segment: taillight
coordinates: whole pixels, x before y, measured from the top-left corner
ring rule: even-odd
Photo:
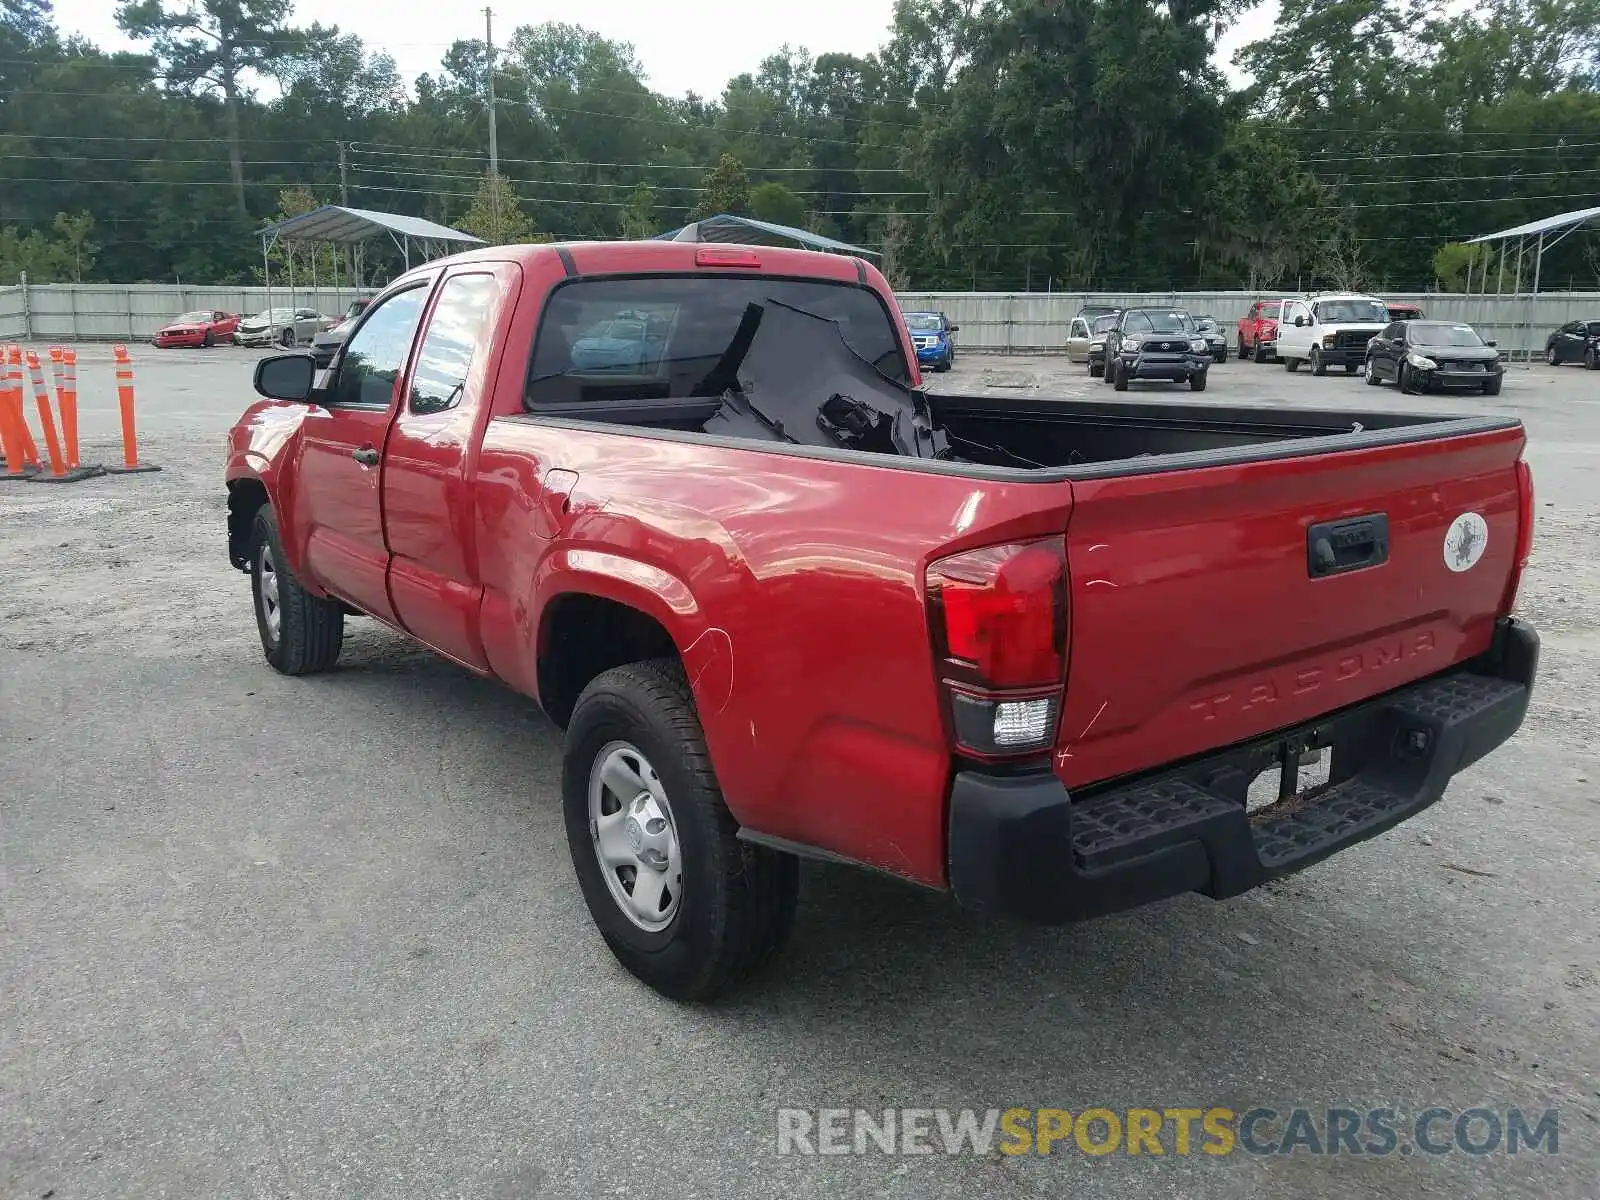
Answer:
[[[754,250],[747,248],[720,246],[701,246],[696,253],[696,264],[700,266],[712,266],[750,268],[759,268],[761,264],[760,258]]]
[[[927,570],[927,589],[940,676],[958,749],[979,757],[995,758],[1034,754],[1051,746],[1065,677],[1067,641],[1067,568],[1064,540],[1058,539],[1002,545],[964,552],[934,562]]]
[[[1533,481],[1529,464],[1520,458],[1516,464],[1516,475],[1518,488],[1518,522],[1512,570],[1501,607],[1502,614],[1508,615],[1514,611],[1524,571],[1531,556],[1535,510]]]

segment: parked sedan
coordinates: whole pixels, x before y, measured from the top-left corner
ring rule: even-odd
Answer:
[[[1375,387],[1387,380],[1394,380],[1404,394],[1452,388],[1470,388],[1492,396],[1501,392],[1505,368],[1492,342],[1485,342],[1470,325],[1463,323],[1423,320],[1394,322],[1369,342],[1366,357],[1366,381]]]
[[[219,310],[196,310],[181,315],[157,331],[152,340],[153,345],[160,347],[210,347],[219,341],[226,342],[232,338],[240,322],[240,316]]]
[[[329,321],[313,308],[286,308],[267,310],[241,321],[234,335],[234,343],[245,346],[267,346],[275,344],[288,347],[311,342],[317,333],[328,326]]]
[[[1582,362],[1586,368],[1593,370],[1600,366],[1600,321],[1580,321],[1570,321],[1547,338],[1545,357],[1548,364],[1555,365],[1570,362]]]
[[[1206,341],[1211,355],[1214,362],[1222,363],[1227,361],[1228,347],[1226,336],[1217,319],[1209,315],[1194,316],[1195,327]]]

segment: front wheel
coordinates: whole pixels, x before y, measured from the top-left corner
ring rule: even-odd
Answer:
[[[1366,363],[1365,378],[1366,383],[1370,386],[1378,386],[1382,383],[1375,373],[1375,361],[1369,358]]]
[[[1207,371],[1200,371],[1190,376],[1189,381],[1189,385],[1192,392],[1200,392],[1206,390],[1207,382]]]
[[[1097,364],[1090,362],[1088,366],[1088,373],[1091,378],[1098,378],[1103,375],[1105,369],[1104,364]]]
[[[1547,345],[1545,356],[1547,364],[1551,366],[1559,365],[1560,360],[1558,351],[1554,344]]]
[[[1264,364],[1269,360],[1262,345],[1259,341],[1252,347],[1252,361],[1259,364]]]
[[[1585,369],[1592,370],[1600,369],[1600,361],[1597,361],[1596,350],[1593,346],[1586,348],[1584,362]]]
[[[1326,375],[1326,365],[1318,348],[1312,347],[1309,356],[1309,363],[1313,375],[1320,377]]]
[[[677,660],[660,659],[624,665],[602,673],[583,690],[566,731],[562,782],[564,815],[571,857],[587,907],[609,948],[625,968],[658,992],[678,1000],[705,1000],[737,983],[771,957],[789,937],[797,902],[799,865],[793,856],[738,839],[738,824],[725,805],[709,758],[688,683]]]
[[[1127,369],[1119,359],[1114,361],[1111,367],[1112,372],[1113,386],[1116,391],[1128,391],[1129,381]]]
[[[279,342],[280,346],[290,349],[294,348],[297,344],[297,336],[295,330],[291,328],[287,328],[282,331],[279,337]]]
[[[1300,359],[1291,357],[1284,357],[1283,362],[1285,370],[1290,373],[1296,373],[1300,365]]]
[[[215,344],[215,339],[213,331],[208,330],[204,336],[203,343],[203,348],[212,348]]]
[[[1491,379],[1485,381],[1482,391],[1485,396],[1496,396],[1500,394],[1503,381],[1503,376],[1496,376]]]
[[[1397,380],[1400,392],[1404,394],[1416,394],[1416,388],[1413,373],[1408,364],[1402,363],[1399,368]]]
[[[1344,370],[1347,375],[1354,375],[1358,368],[1358,364],[1351,363],[1344,366]]]
[[[289,567],[272,507],[264,506],[255,514],[251,573],[255,612],[261,644],[268,663],[281,673],[296,676],[324,671],[334,666],[342,647],[344,611],[337,602],[307,593]]]

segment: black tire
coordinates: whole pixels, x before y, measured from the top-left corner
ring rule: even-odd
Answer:
[[[1127,391],[1129,386],[1129,380],[1126,368],[1119,358],[1111,364],[1113,388],[1117,391]]]
[[[292,328],[285,328],[280,334],[278,339],[280,347],[291,349],[297,347],[297,336],[296,331]]]
[[[1252,359],[1255,363],[1264,364],[1268,361],[1267,356],[1262,345],[1258,342],[1253,345],[1252,352]]]
[[[1208,371],[1200,371],[1189,376],[1189,385],[1192,392],[1200,392],[1206,390]]]
[[[260,507],[254,519],[251,561],[252,594],[260,639],[267,662],[282,674],[296,676],[326,671],[335,665],[342,646],[344,612],[339,602],[314,596],[304,589],[288,567],[275,515],[269,504]],[[268,614],[269,603],[264,591],[264,578],[269,571],[276,578],[278,624],[274,633]]]
[[[1484,382],[1482,390],[1485,396],[1498,396],[1501,392],[1503,381],[1503,376],[1496,376]]]
[[[1561,360],[1559,352],[1554,342],[1547,345],[1545,356],[1548,365],[1553,366],[1559,365]]]
[[[1414,384],[1411,371],[1408,364],[1402,362],[1398,368],[1397,383],[1401,394],[1416,394],[1417,390]]]
[[[215,344],[214,332],[208,329],[203,340],[203,348],[212,348]]]
[[[1282,360],[1286,371],[1290,373],[1296,373],[1300,365],[1300,360],[1296,358],[1286,357]]]
[[[743,980],[783,946],[792,928],[798,893],[798,862],[793,856],[737,839],[737,823],[723,801],[682,666],[673,658],[631,663],[602,673],[583,690],[566,731],[563,764],[563,807],[571,857],[586,904],[604,940],[623,966],[656,991],[677,1000],[707,1000]],[[595,849],[589,811],[590,776],[605,749],[620,741],[636,747],[652,766],[668,799],[683,872],[682,894],[668,924],[654,932],[635,924],[614,899]]]
[[[1097,365],[1091,362],[1088,367],[1088,373],[1091,378],[1100,378],[1104,373],[1104,364]]]
[[[1318,347],[1313,346],[1310,351],[1308,360],[1312,374],[1319,377],[1325,376],[1327,368]]]
[[[1600,369],[1600,361],[1597,361],[1596,352],[1594,346],[1586,347],[1583,366],[1588,370],[1593,370]]]
[[[1372,359],[1368,359],[1366,363],[1365,381],[1370,386],[1380,386],[1381,380],[1375,375],[1375,364]]]
[[[1344,370],[1347,375],[1354,375],[1358,368],[1359,364],[1352,364],[1354,363],[1344,365]]]

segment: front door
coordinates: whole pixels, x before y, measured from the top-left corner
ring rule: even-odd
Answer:
[[[312,406],[303,423],[296,517],[304,538],[306,572],[327,590],[362,611],[394,624],[397,620],[387,590],[388,550],[385,542],[380,503],[381,458],[399,380],[404,372],[428,289],[427,283],[390,296],[369,311],[346,345],[336,372],[320,404]]]
[[[497,371],[495,325],[513,306],[521,272],[515,264],[475,263],[457,269],[445,278],[427,321],[385,449],[382,491],[387,541],[391,554],[389,589],[399,623],[418,640],[481,672],[490,669],[479,635],[479,612],[483,590],[476,554],[476,506],[471,470],[472,448],[479,439],[479,414],[488,406]]]

